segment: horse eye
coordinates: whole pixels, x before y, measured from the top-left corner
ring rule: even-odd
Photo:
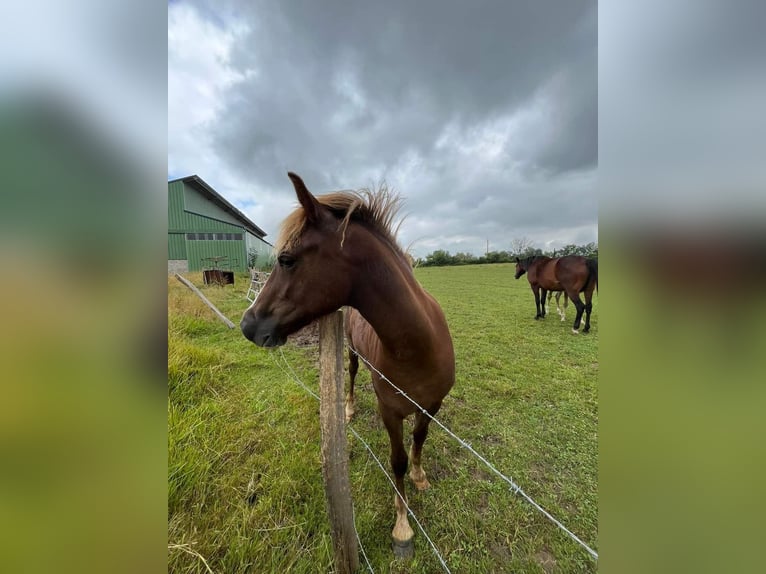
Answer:
[[[278,257],[278,261],[281,267],[288,269],[294,267],[296,260],[293,256],[287,254],[283,254]]]

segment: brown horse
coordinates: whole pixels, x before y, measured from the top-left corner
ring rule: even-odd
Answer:
[[[585,319],[584,333],[589,332],[593,290],[598,288],[598,259],[572,255],[556,258],[552,258],[544,256],[534,256],[523,259],[516,258],[516,279],[527,273],[531,288],[534,293],[537,313],[535,319],[544,318],[546,296],[549,291],[559,292],[563,291],[576,307],[576,315],[572,332],[577,335],[584,311]],[[580,298],[580,292],[585,295],[585,304]]]
[[[277,264],[255,302],[244,313],[240,326],[246,338],[263,347],[272,347],[284,344],[287,336],[314,320],[343,306],[353,307],[346,317],[348,343],[430,414],[435,415],[455,381],[455,362],[451,336],[442,310],[437,302],[416,281],[409,261],[395,239],[392,224],[399,207],[399,199],[385,188],[377,192],[338,192],[314,197],[297,175],[288,172],[301,206],[284,220],[276,246]],[[403,418],[415,413],[410,476],[419,490],[430,486],[421,465],[421,453],[430,420],[376,373],[371,371],[372,382],[378,401],[379,411],[390,438],[391,452],[390,460],[398,491],[405,496],[404,479],[408,464],[408,456],[403,443]],[[404,501],[395,495],[396,522],[392,534],[395,546],[406,554],[412,546],[413,532],[408,522]],[[347,416],[353,415],[353,386],[359,359],[349,351],[350,390],[347,399]]]

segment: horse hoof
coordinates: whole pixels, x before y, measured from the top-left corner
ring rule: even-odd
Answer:
[[[572,334],[577,335],[579,334],[579,331],[575,329],[572,329]]]
[[[411,560],[414,556],[414,535],[412,538],[402,541],[392,537],[392,545],[395,558],[401,560]]]
[[[426,479],[428,478],[424,478],[421,480],[417,480],[413,479],[414,484],[417,490],[420,491],[424,491],[431,487],[430,482]]]
[[[585,334],[589,333],[590,329],[589,328],[585,328],[583,331],[584,335]]]

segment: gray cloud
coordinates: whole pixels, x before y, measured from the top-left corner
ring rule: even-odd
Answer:
[[[600,36],[599,74],[602,79],[599,88],[599,140],[602,150],[599,173],[604,189],[601,205],[607,213],[614,211],[629,219],[662,217],[672,219],[739,212],[749,214],[757,210],[763,213],[766,164],[763,160],[763,136],[766,126],[763,104],[766,99],[766,76],[763,61],[766,45],[763,24],[766,18],[766,3],[750,0],[738,0],[734,2],[684,1],[670,4],[656,0],[632,3],[603,3],[599,12]]]
[[[596,2],[431,2],[350,3],[346,2],[277,2],[196,4],[200,17],[218,22],[222,28],[243,22],[248,27],[232,43],[225,63],[239,79],[221,93],[214,116],[204,123],[210,151],[220,162],[220,169],[247,183],[248,189],[232,189],[236,201],[251,193],[263,198],[279,197],[277,211],[260,210],[258,217],[273,216],[277,221],[258,221],[265,229],[275,232],[291,189],[284,173],[289,169],[300,173],[314,192],[363,186],[385,179],[406,197],[409,216],[400,236],[403,243],[422,237],[415,252],[431,251],[421,247],[440,239],[437,247],[481,251],[487,238],[498,248],[508,248],[513,237],[527,235],[540,243],[596,239],[595,171],[597,160],[597,18]]]

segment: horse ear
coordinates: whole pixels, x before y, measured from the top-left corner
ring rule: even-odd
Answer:
[[[316,222],[319,218],[320,210],[321,206],[314,196],[310,193],[302,179],[296,174],[292,172],[288,172],[288,176],[291,180],[295,189],[297,197],[306,214],[307,221],[312,222]]]
[[[515,257],[517,258],[515,259],[517,263],[520,263],[519,257]]]

